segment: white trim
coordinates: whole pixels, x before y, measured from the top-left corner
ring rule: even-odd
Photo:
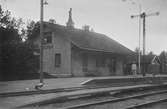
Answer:
[[[85,81],[79,84],[83,85],[86,84],[88,82],[92,81],[94,79],[90,79]]]

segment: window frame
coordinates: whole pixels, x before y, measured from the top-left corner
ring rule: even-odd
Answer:
[[[82,57],[82,70],[83,72],[87,72],[88,70],[88,55],[87,54],[83,54]]]
[[[44,44],[51,44],[53,39],[52,36],[53,32],[44,32],[43,41]]]
[[[55,53],[55,67],[61,67],[61,54],[59,53]]]

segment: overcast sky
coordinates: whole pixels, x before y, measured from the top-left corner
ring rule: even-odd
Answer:
[[[101,33],[105,34],[115,40],[127,47],[133,50],[138,46],[138,41],[139,39],[138,34],[139,34],[138,30],[139,30],[138,26],[139,22],[138,23],[138,18],[132,19],[129,17],[132,15],[139,14],[139,2],[142,6],[142,10],[149,14],[149,13],[160,12],[160,16],[151,16],[146,18],[146,52],[152,51],[157,54],[158,54],[163,50],[167,51],[167,0],[47,0],[48,4],[44,9],[44,20],[48,21],[49,18],[55,19],[58,24],[65,25],[68,19],[68,14],[69,8],[73,8],[73,15],[72,17],[76,28],[82,28],[83,25],[90,25],[90,27],[94,29],[95,32]],[[13,16],[19,18],[24,18],[25,21],[29,19],[33,20],[38,21],[40,16],[39,12],[40,8],[40,0],[0,0],[0,4],[6,9],[10,10]],[[132,1],[136,1],[136,4],[133,4]],[[142,43],[141,46],[142,49]]]

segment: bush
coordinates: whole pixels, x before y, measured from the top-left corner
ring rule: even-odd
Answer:
[[[8,80],[8,79],[12,80],[12,77],[15,80],[21,78],[22,78],[21,76],[25,76],[29,74],[27,73],[37,73],[37,72],[39,68],[39,57],[34,55],[33,54],[33,47],[32,49],[31,45],[24,43],[8,43],[0,46],[1,51],[0,54],[0,64],[1,62],[0,68],[0,72],[1,80]],[[28,76],[27,78],[29,78]],[[24,78],[26,77],[23,77]]]

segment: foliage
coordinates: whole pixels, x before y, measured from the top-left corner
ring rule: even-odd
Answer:
[[[10,12],[8,11],[3,11],[1,5],[0,6],[0,25],[4,27],[7,27],[10,22]]]
[[[37,72],[38,64],[38,58],[33,55],[33,51],[31,50],[33,50],[31,46],[25,43],[10,43],[8,44],[3,44],[1,48],[2,48],[1,51],[2,51],[1,58],[2,56],[1,60],[2,66],[1,64],[1,69],[3,72],[3,79],[6,78],[10,78],[8,77],[12,78],[9,76],[15,76],[15,74],[20,73],[22,73],[24,76],[24,73],[33,72]]]
[[[17,30],[13,28],[6,28],[0,27],[0,45],[7,43],[16,43],[21,42],[21,37],[19,35]]]
[[[26,35],[27,33],[27,41],[32,41],[32,39],[36,38],[39,34],[40,30],[40,26],[39,22],[37,22],[31,21],[27,26]]]
[[[24,76],[25,75],[32,73],[37,73],[39,65],[39,58],[33,54],[34,47],[29,43],[25,42],[23,42],[23,36],[27,35],[26,34],[26,30],[22,27],[24,23],[22,19],[18,19],[12,18],[9,11],[3,11],[1,7],[0,5],[0,7],[0,49],[0,80],[9,80],[22,79]],[[30,36],[28,37],[32,37],[32,34],[29,34],[32,32],[33,34],[35,30],[33,29],[28,35]],[[27,30],[31,31],[30,30],[29,27]],[[23,78],[26,79],[28,78]]]
[[[156,55],[152,52],[154,51],[151,51],[147,54],[150,55]]]
[[[137,46],[134,51],[135,51],[135,53],[139,54],[139,48]],[[142,54],[142,51],[140,49],[140,54]]]

